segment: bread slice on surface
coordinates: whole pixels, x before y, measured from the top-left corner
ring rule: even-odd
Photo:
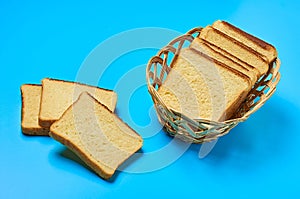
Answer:
[[[223,121],[231,117],[248,93],[251,87],[251,82],[245,75],[237,71],[231,69],[227,66],[198,51],[191,48],[187,48],[181,50],[176,60],[174,60],[172,69],[168,75],[165,81],[158,90],[159,95],[163,101],[169,108],[182,113],[194,119],[201,118],[216,121]]]
[[[198,51],[208,55],[211,57],[212,57],[218,61],[232,68],[241,72],[247,76],[250,80],[252,84],[253,86],[257,80],[257,77],[253,70],[251,70],[244,66],[239,63],[238,63],[221,53],[214,49],[214,47],[210,45],[210,44],[199,38],[195,38],[192,42],[190,46],[190,48],[193,48]]]
[[[209,26],[208,26],[203,29],[199,35],[200,38],[214,45],[219,47],[225,51],[231,54],[241,60],[248,63],[256,68],[260,72],[257,74],[257,78],[259,78],[267,72],[269,68],[269,64],[267,58],[258,53],[252,49],[246,46],[242,43],[219,31]]]
[[[274,46],[254,36],[249,34],[242,30],[225,21],[217,20],[217,21],[213,23],[212,27],[224,33],[229,36],[246,45],[259,53],[267,58],[270,64],[277,56],[277,52]]]
[[[23,134],[30,135],[48,135],[49,131],[49,128],[42,127],[39,125],[39,121],[38,117],[40,108],[40,101],[41,97],[42,87],[41,85],[33,84],[25,84],[21,86],[22,106],[21,126]]]
[[[111,90],[91,86],[74,82],[71,82],[53,79],[46,78],[42,80],[42,84],[43,90],[42,88],[41,104],[39,116],[39,125],[46,127],[50,127],[52,123],[60,118],[63,113],[78,97],[82,92],[87,91],[92,95],[99,101],[109,108],[112,111],[114,111],[116,104],[117,98],[117,94]]]
[[[60,119],[51,125],[50,132],[50,136],[65,145],[73,151],[89,166],[100,176],[105,179],[109,179],[120,165],[133,154],[142,147],[143,140],[138,134],[107,108],[86,92],[84,92],[79,96],[78,100],[65,111]]]

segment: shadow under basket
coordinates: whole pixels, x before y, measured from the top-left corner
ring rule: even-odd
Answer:
[[[257,81],[249,93],[244,101],[236,111],[233,118],[222,122],[212,121],[204,119],[193,119],[171,109],[165,105],[157,91],[163,83],[171,70],[172,63],[177,57],[181,49],[190,45],[194,38],[198,36],[202,29],[200,26],[199,28],[195,28],[189,31],[185,34],[174,39],[168,45],[164,47],[154,56],[148,62],[146,70],[146,75],[148,90],[153,100],[160,124],[162,124],[169,135],[174,136],[185,141],[195,143],[202,143],[211,141],[226,134],[239,123],[246,120],[249,116],[259,109],[272,95],[275,91],[280,78],[279,67],[280,69],[280,60],[277,58],[270,64],[268,72]]]

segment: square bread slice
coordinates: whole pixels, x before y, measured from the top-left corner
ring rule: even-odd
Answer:
[[[42,88],[41,105],[39,115],[39,124],[44,127],[50,127],[54,121],[58,120],[63,113],[78,97],[82,92],[86,91],[93,95],[95,98],[106,106],[112,111],[114,111],[116,105],[117,99],[117,94],[111,90],[101,88],[78,83],[46,78],[42,80]]]
[[[42,86],[37,84],[25,84],[21,86],[22,106],[21,122],[21,126],[23,134],[30,135],[48,135],[49,131],[49,128],[43,127],[39,125],[39,121],[38,117],[40,108],[40,103],[42,88]]]
[[[249,34],[242,30],[225,21],[217,20],[217,21],[213,23],[212,27],[224,33],[229,36],[246,45],[259,53],[267,58],[270,64],[277,56],[277,52],[274,46],[254,36]]]
[[[256,80],[260,75],[260,73],[258,69],[244,61],[229,53],[225,51],[221,48],[217,46],[212,44],[213,43],[209,43],[205,41],[209,46],[211,48],[215,51],[223,55],[234,62],[242,66],[250,71],[252,71],[256,76]],[[197,39],[201,39],[199,38],[194,38]]]
[[[203,29],[199,35],[200,38],[214,45],[219,47],[225,51],[229,53],[243,61],[248,63],[256,68],[259,72],[258,76],[257,74],[258,79],[267,72],[269,68],[269,64],[268,59],[252,49],[248,47],[242,43],[223,33],[218,30],[213,28],[209,26],[208,26]]]
[[[59,120],[52,124],[50,130],[50,136],[63,144],[75,153],[91,168],[100,176],[105,179],[109,179],[120,165],[133,154],[142,147],[143,139],[132,129],[104,105],[99,102],[87,92],[83,92],[79,97],[78,100],[65,111]]]
[[[257,77],[253,70],[250,70],[244,66],[239,63],[238,63],[226,56],[220,52],[216,51],[210,44],[203,40],[199,38],[195,38],[192,42],[190,46],[190,48],[194,48],[194,49],[210,56],[211,57],[212,57],[218,61],[230,67],[231,69],[239,71],[246,75],[250,80],[253,86],[256,83],[257,79]]]
[[[214,121],[223,121],[232,117],[236,110],[245,98],[250,90],[251,88],[251,82],[245,75],[237,71],[233,71],[229,67],[202,53],[191,48],[180,49],[182,50],[174,61],[172,68],[165,81],[159,88],[158,91],[159,95],[163,101],[169,108],[182,113],[193,119],[206,119]]]

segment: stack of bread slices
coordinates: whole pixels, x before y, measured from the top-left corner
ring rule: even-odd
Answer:
[[[205,119],[215,121],[224,121],[232,118],[251,90],[256,82],[264,75],[268,72],[270,66],[277,57],[277,51],[273,46],[255,37],[224,21],[217,20],[212,26],[208,26],[202,29],[200,33],[192,42],[189,47],[181,49],[178,56],[173,60],[172,68],[165,81],[158,89],[158,93],[165,104],[170,108],[176,111],[184,114],[193,119]]]
[[[141,148],[143,142],[142,138],[116,115],[113,113],[117,102],[117,95],[114,91],[78,83],[65,81],[54,79],[44,78],[41,85],[35,84],[25,84],[21,86],[22,102],[22,120],[21,122],[22,132],[27,135],[48,135],[65,145],[74,152],[91,168],[99,175],[105,179],[110,178],[118,167],[135,152]]]

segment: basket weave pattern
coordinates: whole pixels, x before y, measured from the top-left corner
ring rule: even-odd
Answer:
[[[228,120],[223,122],[219,122],[202,119],[193,119],[171,109],[166,106],[160,97],[157,91],[165,80],[171,69],[172,63],[177,57],[181,49],[191,43],[194,38],[198,36],[202,29],[200,26],[199,28],[195,28],[189,31],[185,34],[176,38],[160,50],[157,55],[153,56],[149,61],[146,70],[146,74],[148,90],[153,100],[159,121],[165,128],[169,135],[177,137],[187,142],[198,143],[208,142],[226,134],[240,122],[244,121],[253,113],[261,107],[272,95],[275,91],[280,78],[279,67],[280,69],[280,60],[277,58],[274,62],[270,64],[268,72],[259,79],[255,84],[245,100],[237,110],[233,119]]]

